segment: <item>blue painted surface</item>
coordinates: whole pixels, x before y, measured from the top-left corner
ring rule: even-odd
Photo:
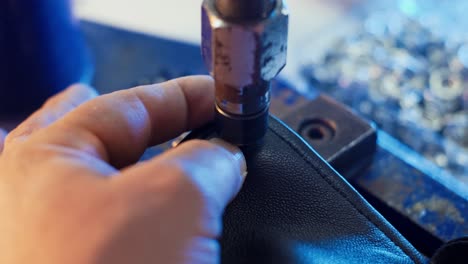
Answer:
[[[416,152],[410,148],[391,136],[387,133],[383,131],[379,131],[378,138],[378,144],[383,148],[387,150],[394,155],[401,158],[404,162],[411,166],[412,166],[442,185],[455,193],[466,200],[468,200],[468,187],[464,184],[460,184],[451,174],[437,166],[433,163],[420,155]]]
[[[92,75],[92,65],[77,21],[73,19],[70,6],[71,1],[41,0],[17,0],[15,1],[0,1],[0,116],[27,114],[40,106],[47,98],[75,82],[90,82]]]
[[[463,236],[468,234],[468,201],[451,189],[446,187],[432,177],[408,163],[399,157],[393,154],[379,144],[379,149],[376,154],[374,161],[368,172],[353,180],[354,184],[372,194],[394,210],[395,214],[400,214],[410,219],[427,232],[437,237],[442,241],[446,241]]]

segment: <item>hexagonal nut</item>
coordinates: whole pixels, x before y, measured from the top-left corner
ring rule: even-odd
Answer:
[[[205,62],[210,72],[215,79],[221,79],[226,85],[240,89],[256,84],[258,80],[269,81],[276,77],[286,64],[287,50],[288,22],[289,17],[287,8],[283,0],[277,0],[276,6],[271,15],[267,18],[262,20],[251,22],[243,22],[227,21],[220,15],[216,9],[214,0],[204,0],[202,10],[202,51]]]

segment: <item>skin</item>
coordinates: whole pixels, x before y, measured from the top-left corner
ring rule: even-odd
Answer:
[[[239,149],[220,141],[215,142],[196,140],[187,142],[149,161],[136,163],[146,148],[173,138],[185,131],[201,126],[213,118],[214,86],[210,77],[194,76],[174,80],[161,84],[139,87],[100,96],[91,88],[76,84],[47,101],[44,106],[6,136],[5,131],[0,131],[0,224],[0,263],[72,264],[167,263],[218,263],[220,249],[217,241],[222,229],[221,217],[225,207],[241,189],[245,173],[245,161]]]

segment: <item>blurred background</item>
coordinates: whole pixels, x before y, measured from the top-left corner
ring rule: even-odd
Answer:
[[[150,34],[199,45],[201,41],[201,19],[200,15],[201,1],[177,0],[172,1],[152,0],[134,0],[131,5],[127,0],[74,0],[75,14],[80,18],[96,22],[112,25],[134,31]],[[323,45],[321,39],[330,33],[330,28],[333,28],[334,33],[344,32],[357,25],[349,15],[349,12],[359,0],[329,1],[307,0],[288,0],[287,4],[293,14],[290,19],[290,47],[288,55],[288,67],[285,71],[290,75],[298,75],[298,63],[307,62],[308,57],[319,54],[314,46]],[[307,51],[302,48],[310,47]],[[320,34],[319,41],[316,34]]]
[[[386,1],[348,1],[288,0],[291,13],[290,36],[287,66],[281,76],[292,82],[297,90],[306,93],[311,89],[320,89],[352,107],[366,117],[374,121],[383,129],[425,156],[439,166],[447,169],[463,183],[468,186],[468,86],[468,19],[465,14],[468,9],[468,1],[410,0]],[[74,11],[79,18],[196,45],[201,42],[200,1],[182,1],[135,0],[130,2],[125,0],[74,0]]]

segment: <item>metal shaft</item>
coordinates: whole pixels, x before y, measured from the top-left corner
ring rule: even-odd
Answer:
[[[215,81],[216,91],[216,120],[218,133],[220,137],[234,144],[241,145],[246,145],[255,143],[262,139],[266,133],[268,125],[268,112],[270,104],[270,85],[272,80],[279,73],[286,63],[287,37],[288,14],[283,0],[204,0],[202,17],[203,24],[202,41],[203,56]]]
[[[250,20],[266,18],[270,15],[273,10],[275,6],[275,0],[216,0],[215,2],[218,12],[224,17],[228,19],[237,20],[243,19]]]
[[[261,80],[260,76],[254,76],[254,82],[247,87],[226,87],[226,83],[216,82],[217,94],[216,106],[218,130],[223,138],[239,145],[243,145],[250,144],[257,141],[265,132],[267,128],[267,121],[270,102],[269,94],[270,86],[270,81],[265,81]],[[220,15],[227,20],[240,23],[268,18],[274,7],[275,0],[215,0],[215,6]],[[253,56],[253,54],[238,54],[238,56]],[[243,70],[240,68],[234,68],[233,72]],[[241,43],[231,43],[234,45],[241,45]],[[236,42],[243,41],[239,39],[235,40]],[[240,94],[238,88],[242,88],[241,92]]]

